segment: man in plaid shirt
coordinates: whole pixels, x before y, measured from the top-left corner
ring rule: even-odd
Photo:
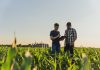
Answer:
[[[65,43],[64,52],[69,51],[70,51],[70,57],[73,57],[73,53],[74,43],[76,41],[77,37],[77,33],[75,29],[71,27],[71,22],[68,22],[66,26],[67,26],[67,29],[65,31]]]

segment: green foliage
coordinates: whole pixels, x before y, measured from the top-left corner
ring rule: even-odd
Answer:
[[[7,56],[4,63],[2,65],[1,70],[11,70],[11,66],[13,61],[15,57],[17,52],[16,53],[16,48],[8,48]]]
[[[11,70],[11,67],[13,67],[13,70],[33,70],[31,69],[38,70],[92,70],[92,69],[96,70],[100,70],[100,49],[92,48],[75,48],[74,52],[74,56],[73,58],[69,57],[68,53],[64,53],[63,48],[61,48],[61,52],[59,53],[52,54],[51,52],[51,48],[32,48],[30,47],[28,52],[27,53],[25,52],[29,49],[28,48],[24,48],[20,47],[16,49],[15,48],[5,47],[1,46],[3,47],[0,47],[0,70]],[[30,54],[28,53],[29,51],[30,53]],[[29,55],[31,54],[32,56]],[[74,63],[73,61],[74,59]]]

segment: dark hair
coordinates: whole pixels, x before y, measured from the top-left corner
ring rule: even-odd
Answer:
[[[67,22],[67,26],[71,26],[71,22]]]
[[[55,23],[54,26],[59,26],[59,24],[57,23]]]

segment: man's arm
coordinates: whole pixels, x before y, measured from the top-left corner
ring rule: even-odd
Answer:
[[[66,35],[67,31],[66,29],[63,37],[62,35],[60,38],[61,40],[60,41],[64,40],[66,38],[67,34]]]
[[[73,34],[74,38],[74,43],[77,38],[77,33],[75,29],[73,31],[74,36]]]
[[[51,40],[55,40],[56,38],[60,37],[60,33],[55,37],[53,37],[53,32],[51,30],[50,34],[50,38]]]
[[[64,36],[61,36],[59,39],[59,41],[63,41],[66,37],[66,29],[65,32]]]
[[[52,40],[54,40],[59,37],[60,37],[60,35],[59,33],[56,37],[50,36],[51,41]]]
[[[71,44],[74,45],[75,40],[76,42],[77,37],[77,33],[75,29],[73,29],[73,40]]]

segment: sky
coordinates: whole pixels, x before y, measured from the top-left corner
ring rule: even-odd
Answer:
[[[53,30],[53,26],[55,22],[59,23],[60,27],[59,30],[61,34],[61,35],[65,35],[64,34],[66,28],[66,24],[69,20],[72,24],[72,27],[76,29],[77,30],[78,38],[76,42],[75,43],[76,46],[94,47],[100,47],[100,10],[100,0],[0,0],[0,44],[11,44],[13,40],[14,36],[14,32],[16,32],[17,42],[23,44],[34,43],[35,41],[40,42],[42,42],[47,43],[51,45],[51,41],[49,37],[50,31]],[[62,46],[63,46],[64,41],[61,42]]]

